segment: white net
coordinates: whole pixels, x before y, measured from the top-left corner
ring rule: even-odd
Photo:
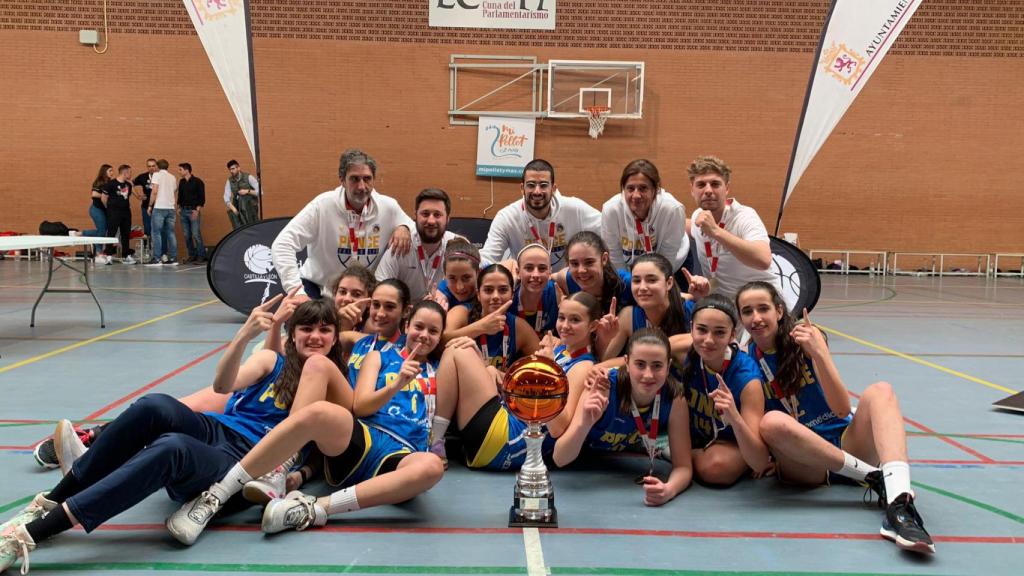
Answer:
[[[596,106],[594,107],[589,107],[586,109],[589,114],[589,133],[590,137],[595,139],[599,137],[603,132],[606,121],[610,112],[610,108],[603,106]]]

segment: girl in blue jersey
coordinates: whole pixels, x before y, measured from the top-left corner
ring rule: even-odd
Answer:
[[[934,546],[915,507],[911,488],[903,418],[891,385],[885,382],[872,383],[861,395],[856,412],[852,415],[849,394],[832,359],[821,331],[810,322],[805,309],[803,322],[797,323],[787,312],[784,300],[771,284],[753,281],[740,288],[736,297],[744,327],[751,335],[750,352],[757,360],[762,373],[767,411],[760,425],[760,433],[772,452],[780,478],[797,484],[816,485],[828,482],[831,473],[861,482],[878,492],[888,505],[880,534],[907,550],[933,554]]]
[[[690,418],[694,469],[697,480],[710,485],[731,485],[750,469],[758,477],[770,467],[769,453],[758,431],[764,411],[764,402],[759,371],[753,359],[737,348],[733,341],[738,323],[736,310],[731,301],[721,295],[711,294],[697,302],[692,319],[692,347],[685,357],[682,374]]]
[[[368,316],[368,304],[377,282],[372,272],[364,266],[356,264],[346,268],[332,285],[334,302],[338,310],[340,325],[343,332],[348,330],[362,331]]]
[[[517,256],[519,279],[514,288],[512,313],[524,319],[539,337],[545,333],[554,330],[558,313],[559,292],[554,281],[550,279],[551,273],[550,252],[541,244],[533,243],[524,247]]]
[[[507,367],[518,357],[533,353],[538,348],[539,342],[537,335],[524,319],[513,314],[510,309],[513,304],[513,276],[502,264],[493,264],[480,271],[477,283],[477,299],[470,308],[461,306],[448,310],[448,328],[445,334],[446,341],[461,336],[471,337],[477,343],[490,373],[496,382],[500,382]]]
[[[617,306],[625,306],[634,304],[630,286],[630,277],[627,271],[614,269],[611,264],[608,248],[599,234],[592,231],[581,231],[573,236],[569,241],[566,248],[568,267],[552,275],[563,294],[570,295],[582,290],[587,292],[598,298],[603,312],[607,314]]]
[[[438,380],[451,384],[438,392],[438,416],[444,416],[436,430],[446,429],[453,414],[460,430],[468,467],[500,470],[519,469],[525,460],[525,424],[509,413],[499,397],[494,378],[487,373],[479,353],[472,346],[461,346],[458,339],[449,343],[438,370]],[[566,373],[570,384],[566,407],[559,416],[547,423],[549,437],[559,437],[568,425],[583,388],[585,378],[594,361],[592,351],[593,333],[600,315],[599,303],[592,295],[580,292],[563,300],[559,307],[557,328],[562,337],[560,342],[548,338],[551,347],[537,351],[554,358]],[[444,455],[443,434],[437,434],[431,452]]]
[[[627,344],[626,366],[607,370],[599,367],[592,370],[567,430],[555,443],[553,458],[557,466],[566,466],[575,460],[584,446],[592,450],[613,452],[642,449],[650,459],[648,473],[640,479],[644,490],[644,503],[649,506],[659,506],[669,501],[688,487],[692,478],[688,413],[681,384],[669,375],[671,358],[668,338],[658,328],[644,328],[632,334]],[[672,471],[666,481],[661,479],[653,472],[659,428],[666,428],[671,452]]]
[[[87,533],[164,487],[172,498],[182,501],[192,498],[225,472],[288,415],[290,407],[297,410],[325,397],[335,402],[352,402],[352,394],[339,370],[340,350],[337,344],[337,314],[330,301],[309,301],[298,308],[289,326],[286,355],[264,349],[241,363],[247,344],[272,326],[271,307],[281,299],[280,295],[254,310],[228,346],[217,367],[213,386],[217,392],[233,394],[222,414],[200,414],[165,394],[147,394],[112,421],[87,452],[73,464],[71,471],[51,491],[39,494],[27,508],[0,529],[0,572],[9,567],[18,556],[25,556],[39,543],[80,523]]]
[[[660,328],[671,339],[675,355],[684,354],[689,350],[692,341],[690,334],[691,315],[695,304],[690,300],[684,302],[672,274],[671,263],[660,253],[650,252],[633,258],[631,265],[631,290],[636,304],[624,307],[611,325],[601,327],[611,333],[604,336],[609,342],[601,357],[606,360],[617,356],[633,332],[648,326]]]
[[[443,265],[443,270],[445,277],[439,284],[433,297],[445,310],[450,311],[457,306],[470,306],[476,294],[477,284],[477,279],[481,263],[479,251],[473,244],[460,237],[451,239],[446,246]]]
[[[372,293],[369,308],[369,315],[365,328],[368,332],[343,332],[342,337],[343,344],[351,343],[346,365],[349,382],[354,389],[357,385],[359,371],[366,356],[372,351],[384,351],[395,347],[400,348],[405,344],[405,338],[400,329],[410,309],[410,291],[406,284],[398,279],[386,279],[377,284]]]
[[[272,500],[263,512],[263,531],[269,533],[326,525],[328,516],[386,504],[403,502],[427,490],[440,480],[444,470],[440,458],[426,451],[431,426],[433,399],[438,381],[435,375],[444,323],[444,310],[435,302],[426,299],[413,308],[406,329],[406,344],[401,348],[369,353],[360,372],[352,411],[332,402],[317,402],[297,411],[286,419],[232,468],[223,479],[210,487],[209,493],[216,495],[214,513],[226,499],[239,490],[239,483],[250,475],[268,471],[309,442],[314,442],[323,455],[324,475],[331,486],[342,486],[341,490],[320,498],[292,490],[285,498]],[[213,514],[197,516],[182,508],[174,520],[189,523],[193,542]]]

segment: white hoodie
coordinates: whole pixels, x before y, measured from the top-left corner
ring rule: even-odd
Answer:
[[[500,210],[492,221],[484,247],[480,251],[481,259],[490,262],[499,262],[505,258],[514,258],[522,248],[528,244],[537,242],[550,248],[552,272],[566,267],[565,249],[569,240],[578,232],[584,230],[597,231],[601,221],[601,213],[581,199],[575,197],[563,196],[556,190],[551,201],[551,207],[548,217],[543,220],[537,220],[524,207],[524,200],[520,198]],[[550,223],[555,223],[554,238],[550,236]],[[534,235],[534,230],[539,237],[539,241]]]
[[[272,248],[273,263],[286,293],[306,279],[326,288],[328,283],[350,265],[359,263],[374,270],[395,229],[403,224],[411,231],[415,230],[415,225],[395,199],[373,191],[361,215],[345,208],[344,187],[340,187],[318,195],[291,220],[275,239]],[[307,258],[300,270],[297,265],[296,253],[307,248]],[[351,232],[357,237],[358,255],[352,256],[350,239]]]
[[[679,270],[688,255],[689,249],[689,239],[685,227],[686,218],[685,207],[666,190],[660,189],[653,202],[646,219],[641,222],[641,227],[650,238],[652,251],[662,254],[672,263],[673,271]],[[601,235],[609,249],[611,263],[615,269],[627,269],[633,258],[647,252],[642,234],[638,233],[635,219],[625,199],[624,194],[620,192],[605,202],[602,208],[602,222]]]

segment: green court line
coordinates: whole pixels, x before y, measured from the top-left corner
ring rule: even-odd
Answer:
[[[40,563],[32,562],[32,569],[47,571],[163,571],[275,573],[390,574],[527,574],[526,568],[517,566],[457,566],[353,565],[304,564],[298,565],[270,564],[172,563],[168,562],[96,563]],[[804,572],[782,571],[718,571],[600,567],[563,567],[551,566],[550,574],[579,575],[641,576],[779,576],[783,575],[810,576],[882,576],[882,573],[857,572]],[[901,576],[914,576],[903,572]]]
[[[924,489],[990,512],[1002,516],[1020,524],[1024,524],[1024,517],[1018,515],[983,502],[936,487],[921,483],[913,480],[911,484],[916,487]]]
[[[12,509],[26,504],[32,501],[35,495],[31,495],[5,504],[0,507],[0,514],[4,513]]]

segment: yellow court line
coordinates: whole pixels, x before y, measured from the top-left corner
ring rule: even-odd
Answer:
[[[23,360],[7,366],[0,367],[0,374],[30,364],[85,346],[92,343],[104,340],[123,333],[181,314],[218,302],[218,300],[214,299],[174,311],[148,320],[70,345],[33,357]]]
[[[924,360],[920,358],[885,347],[842,332],[837,330],[816,324],[818,326],[826,332],[845,338],[862,345],[923,365],[960,378],[1011,394],[1017,393],[1017,391],[949,368]]]

